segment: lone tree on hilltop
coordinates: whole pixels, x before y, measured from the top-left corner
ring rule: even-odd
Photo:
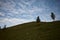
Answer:
[[[6,29],[6,25],[4,25],[4,29]]]
[[[51,17],[53,20],[54,22],[55,19],[55,15],[52,11],[51,13]]]
[[[37,23],[41,22],[40,21],[39,15],[36,20]]]

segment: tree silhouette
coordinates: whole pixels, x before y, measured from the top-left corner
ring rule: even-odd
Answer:
[[[0,28],[1,30],[1,25]]]
[[[6,29],[6,25],[4,25],[4,29]]]
[[[55,19],[55,15],[52,11],[51,13],[51,17],[54,21]]]
[[[36,20],[37,23],[41,22],[40,21],[39,15]]]

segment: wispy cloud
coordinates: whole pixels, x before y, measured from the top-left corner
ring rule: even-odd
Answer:
[[[35,17],[33,16],[37,15],[35,16],[41,15],[44,10],[45,12],[45,8],[43,8],[36,6],[31,6],[37,1],[35,0],[20,0],[20,2],[12,1],[14,0],[10,1],[11,0],[8,1],[4,3],[5,2],[0,2],[1,4],[2,9],[6,11],[8,13],[4,13],[8,15],[5,15],[8,17],[5,18],[0,20],[0,23],[6,23],[6,25],[9,24],[7,25],[11,25],[23,23],[31,21],[33,21]],[[21,18],[16,18],[14,17],[18,17],[17,16]],[[12,18],[13,15],[14,18]],[[19,16],[20,14],[21,16]],[[2,6],[2,4],[3,4],[3,5]],[[44,5],[44,4],[43,3],[43,5]],[[19,8],[16,8],[17,7]],[[1,15],[1,14],[0,13],[0,15]],[[22,15],[22,14],[23,14],[24,15]],[[29,19],[29,20],[28,21],[28,19]]]
[[[52,4],[49,3],[47,4],[47,2],[43,0],[43,1],[42,0],[2,0],[0,1],[0,16],[1,18],[0,18],[0,23],[5,23],[11,25],[11,24],[18,24],[18,23],[23,23],[24,22],[35,20],[37,16],[40,16],[40,18],[42,21],[45,21],[45,20],[48,21],[49,20],[50,21],[51,19],[50,19],[50,13],[52,10],[53,12],[55,11],[57,12],[56,10],[51,9],[52,7],[50,5],[52,5]],[[55,7],[55,5],[52,6]],[[54,8],[58,10],[57,8]],[[4,16],[4,18],[2,16]],[[59,19],[59,18],[57,17]],[[28,19],[30,19],[28,20]],[[51,2],[51,1],[50,1]],[[49,5],[48,5],[49,4]],[[56,6],[57,7],[57,6]],[[50,7],[51,7],[51,8]],[[58,16],[58,15],[57,15]],[[31,20],[30,20],[31,19]]]
[[[28,19],[24,19],[12,18],[8,19],[10,18],[4,18],[6,19],[2,19],[1,18],[0,23],[3,23],[3,25],[7,25],[8,28],[10,24],[10,26],[11,26],[24,23],[27,22],[33,21],[33,19],[27,20]]]
[[[6,15],[0,12],[0,16],[4,16]]]

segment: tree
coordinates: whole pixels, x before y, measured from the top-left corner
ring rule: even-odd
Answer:
[[[4,25],[4,29],[6,29],[6,25]]]
[[[40,21],[39,15],[36,20],[37,23],[41,22]]]
[[[51,13],[51,17],[54,21],[55,19],[55,15],[52,11]]]

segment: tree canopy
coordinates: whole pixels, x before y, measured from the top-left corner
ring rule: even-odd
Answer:
[[[51,17],[54,21],[55,19],[55,15],[52,11],[51,13]]]

